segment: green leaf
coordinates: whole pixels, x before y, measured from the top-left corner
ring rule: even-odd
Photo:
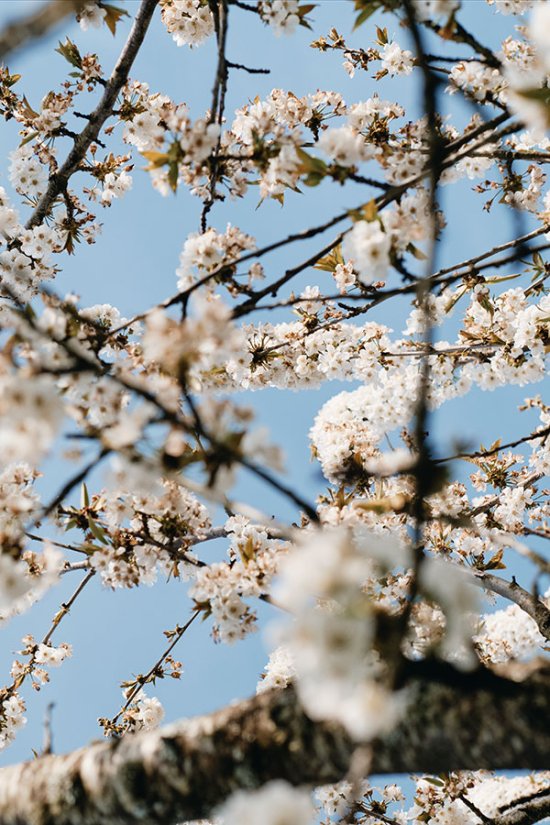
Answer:
[[[438,779],[434,777],[424,776],[423,779],[430,784],[431,784],[437,787],[444,787],[445,783],[439,779]]]
[[[535,252],[533,255],[533,264],[540,269],[543,270],[545,269],[545,264],[543,259],[539,252]]]
[[[517,90],[516,93],[525,98],[545,105],[550,107],[550,90],[546,87],[538,88],[533,88],[521,90]]]
[[[366,220],[366,221],[371,222],[378,218],[378,211],[375,199],[372,200],[360,207],[355,209],[348,210],[348,216],[353,223]]]
[[[23,107],[23,114],[29,119],[36,119],[39,115],[30,105],[25,95],[22,99]]]
[[[521,273],[510,274],[512,275],[500,276],[495,276],[485,279],[485,282],[494,284],[496,283],[500,283],[520,277]]]
[[[102,548],[99,546],[90,542],[85,542],[78,547],[81,551],[89,556],[95,554],[93,553],[101,552]]]
[[[387,28],[381,28],[376,25],[377,41],[379,45],[384,46],[388,43],[388,35]]]
[[[168,177],[168,181],[173,192],[177,192],[177,186],[178,180],[179,170],[177,162],[170,162],[169,166]]]
[[[76,45],[67,36],[65,43],[59,42],[59,47],[54,51],[60,54],[73,66],[79,69],[82,69],[82,59],[79,51]]]
[[[325,176],[323,173],[314,172],[309,174],[303,179],[303,183],[307,186],[312,187],[318,186],[323,180]]]
[[[481,295],[478,299],[481,306],[493,317],[495,309],[491,301],[487,295]]]
[[[446,314],[450,312],[461,298],[465,295],[469,288],[467,286],[458,290],[450,299],[445,306],[445,312]]]
[[[83,481],[81,488],[81,508],[86,508],[90,506],[90,501],[87,486]]]
[[[502,562],[503,552],[503,548],[502,548],[494,554],[491,558],[484,566],[486,570],[499,569],[505,569],[506,565]]]
[[[535,88],[520,90],[516,90],[516,94],[539,105],[541,112],[544,113],[547,125],[550,126],[550,89],[546,87],[541,88]]]
[[[30,142],[37,136],[38,132],[31,132],[21,141],[20,146],[20,148],[24,146]]]
[[[374,12],[383,5],[381,0],[355,0],[355,10],[360,11],[354,23],[353,30],[354,31],[368,19],[369,19]]]
[[[109,543],[106,537],[105,531],[102,529],[100,525],[96,523],[90,515],[88,515],[88,524],[90,531],[95,538],[106,546]]]
[[[297,148],[296,152],[301,161],[301,172],[307,174],[319,175],[321,178],[325,176],[327,172],[327,166],[324,161],[321,160],[310,155],[301,148]]]

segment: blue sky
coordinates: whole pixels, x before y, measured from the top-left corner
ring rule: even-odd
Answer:
[[[163,631],[185,621],[190,612],[184,584],[162,582],[150,589],[109,592],[94,580],[54,638],[74,644],[74,657],[51,675],[51,683],[37,695],[28,696],[28,724],[13,746],[0,755],[0,765],[30,757],[32,748],[41,748],[43,712],[48,701],[56,701],[53,720],[54,746],[63,751],[101,736],[96,723],[97,716],[112,716],[120,704],[119,682],[150,667],[164,644]],[[84,305],[111,302],[127,316],[143,310],[175,291],[178,256],[187,234],[198,229],[201,203],[181,190],[175,197],[163,198],[152,189],[137,160],[132,192],[100,215],[105,227],[97,245],[79,249],[74,258],[66,259],[56,285],[59,292],[77,291]],[[323,0],[313,12],[314,32],[299,30],[292,38],[277,38],[252,15],[235,9],[231,12],[228,56],[235,62],[272,69],[271,75],[250,77],[242,72],[231,72],[227,108],[228,113],[256,95],[263,97],[275,87],[293,90],[298,96],[319,89],[341,90],[347,103],[366,98],[376,91],[405,105],[410,118],[418,113],[418,77],[376,85],[365,72],[351,80],[341,67],[342,57],[309,49],[309,43],[335,26],[348,37],[353,24],[353,4],[347,0]],[[185,665],[182,681],[164,680],[146,691],[161,698],[169,719],[209,711],[233,699],[251,694],[267,657],[261,633],[231,647],[213,645],[207,624],[195,624],[175,651]],[[257,236],[259,245],[319,222],[372,196],[359,187],[343,188],[327,183],[302,195],[289,195],[284,210],[272,201],[255,210],[256,192],[242,201],[215,206],[210,223],[222,231],[228,221]],[[286,451],[289,476],[294,487],[312,500],[322,487],[317,467],[310,462],[307,432],[321,403],[344,387],[334,382],[319,390],[296,393],[270,390],[242,395]],[[148,82],[152,91],[160,91],[189,104],[194,117],[201,116],[209,102],[215,64],[213,43],[194,50],[176,47],[156,16],[131,77]],[[518,420],[515,405],[541,387],[476,394],[445,405],[434,421],[435,440],[443,451],[453,436],[469,437],[475,445],[502,435],[505,439],[527,431],[527,419]],[[468,181],[440,192],[450,223],[441,243],[439,263],[446,265],[509,239],[514,228],[507,213],[485,214]],[[24,75],[20,85],[32,106],[63,79],[67,63],[53,51],[58,39],[57,35],[10,59],[9,68]],[[58,605],[77,584],[75,576],[68,577],[40,605],[5,628],[0,664],[7,680],[13,653],[25,632],[42,637]],[[125,20],[115,40],[106,29],[84,33],[74,23],[66,31],[83,52],[96,51],[105,70],[111,70],[130,24]],[[494,14],[482,0],[465,0],[462,19],[490,43],[512,30],[510,20]],[[243,475],[237,489],[239,498],[248,500],[283,519],[294,519],[297,513],[275,494]],[[317,248],[314,242],[270,256],[266,272],[273,277],[284,267],[301,260]],[[378,16],[352,36],[350,42],[369,47],[374,39],[374,23],[387,26],[404,46],[407,40],[392,18]],[[17,144],[16,124],[0,124],[0,184],[7,187],[7,155]],[[0,6],[0,23],[37,5],[33,0],[5,0]],[[387,304],[371,317],[399,329],[407,306],[394,308]],[[61,480],[63,468],[59,460],[48,461],[48,490],[50,495]],[[444,100],[459,127],[470,114],[455,97]],[[224,555],[224,542],[203,546],[206,561]],[[295,290],[315,281],[319,273],[307,271],[294,286]],[[138,7],[137,0],[123,4],[131,13]],[[258,612],[267,616],[272,608],[263,605]]]

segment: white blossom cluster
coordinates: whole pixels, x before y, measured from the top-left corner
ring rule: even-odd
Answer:
[[[99,573],[104,584],[112,588],[131,587],[140,584],[152,585],[157,579],[159,572],[167,577],[174,573],[186,579],[194,568],[194,556],[186,552],[186,538],[199,536],[208,530],[211,524],[207,509],[192,493],[173,481],[165,481],[160,493],[137,495],[126,490],[114,490],[96,503],[103,513],[105,526],[114,537],[110,543],[97,543],[90,557],[90,566]],[[137,532],[142,539],[138,544],[133,537]]]
[[[0,700],[0,717],[1,721],[0,730],[0,750],[6,748],[14,739],[18,731],[26,724],[27,720],[24,714],[26,710],[26,706],[24,701],[18,693],[14,691],[7,698]]]
[[[295,788],[283,781],[273,781],[254,792],[246,792],[242,791],[234,793],[219,810],[219,815],[224,825],[256,825],[261,822],[265,825],[275,825],[282,822],[287,822],[293,825],[311,825],[314,821],[314,806],[307,791]]]
[[[313,531],[304,545],[289,555],[281,567],[281,578],[275,590],[275,599],[295,616],[284,637],[295,665],[298,691],[306,712],[314,719],[338,719],[357,740],[371,739],[393,727],[404,711],[406,701],[402,695],[393,693],[384,683],[384,665],[376,656],[372,648],[376,626],[375,603],[366,598],[363,588],[367,580],[376,575],[377,563],[383,570],[406,562],[406,552],[393,539],[365,534],[350,535],[346,530],[318,532]],[[316,599],[322,600],[318,609],[314,609]]]
[[[550,776],[546,770],[529,775],[513,777],[493,776],[486,771],[451,773],[445,782],[435,781],[433,777],[424,777],[417,781],[414,806],[405,813],[408,820],[428,815],[430,819],[442,825],[474,825],[480,821],[475,811],[462,800],[465,798],[489,818],[497,816],[512,800],[530,796],[547,789]]]
[[[377,617],[385,613],[394,614],[400,610],[397,587],[392,589],[394,599],[388,599],[383,584],[389,572],[399,568],[406,570],[412,564],[406,544],[397,540],[394,533],[376,534],[359,527],[352,529],[342,527],[337,529],[312,530],[281,564],[280,577],[274,592],[276,602],[291,612],[294,618],[283,632],[284,647],[276,650],[266,669],[265,680],[258,685],[260,692],[272,686],[285,686],[295,674],[299,695],[308,714],[315,719],[337,719],[359,740],[369,740],[393,727],[406,707],[406,697],[387,688],[384,682],[384,665],[373,648],[376,636]],[[444,630],[434,646],[442,657],[452,661],[460,668],[474,666],[477,661],[471,643],[477,606],[477,593],[468,575],[458,567],[438,559],[426,558],[420,567],[418,587],[426,601],[440,606],[444,615]]]
[[[260,0],[259,5],[259,13],[262,19],[272,27],[275,35],[290,34],[294,32],[300,21],[298,0]]]
[[[241,517],[230,517],[225,526],[231,540],[229,548],[230,562],[217,562],[197,569],[189,594],[196,604],[211,614],[214,622],[212,632],[214,640],[231,643],[243,638],[249,633],[257,630],[257,615],[246,602],[245,598],[258,597],[269,592],[272,578],[278,568],[281,556],[286,552],[287,544],[278,539],[270,538],[266,529],[250,523],[248,519]]]
[[[3,463],[23,461],[37,461],[46,453],[54,440],[61,425],[64,411],[62,401],[53,381],[47,376],[7,375],[0,376],[1,399],[0,404],[0,447]]]
[[[538,653],[545,646],[546,642],[535,621],[516,605],[510,605],[506,608],[483,616],[480,630],[474,638],[474,642],[483,659],[492,663],[499,664],[513,660],[521,660]]]
[[[494,5],[496,11],[506,15],[522,15],[532,8],[534,0],[486,0],[490,5]]]
[[[106,10],[95,0],[91,0],[85,4],[78,12],[77,17],[80,27],[84,32],[91,28],[98,28],[102,25],[106,15]]]
[[[122,715],[125,724],[130,732],[135,732],[143,730],[149,730],[158,727],[164,717],[164,710],[160,702],[157,697],[149,697],[142,690],[139,697],[129,705]]]
[[[68,657],[72,655],[72,647],[66,643],[63,643],[57,647],[47,644],[40,643],[38,646],[34,654],[34,661],[39,664],[45,665],[49,667],[57,667]]]
[[[214,21],[212,13],[207,3],[202,0],[164,0],[161,3],[162,21],[178,46],[188,45],[192,47],[200,45],[214,33]]]
[[[241,255],[247,250],[253,249],[255,245],[254,239],[228,223],[225,233],[219,233],[211,228],[200,234],[194,234],[188,237],[183,247],[180,257],[180,265],[176,273],[178,277],[178,288],[182,290],[188,287],[197,280],[195,269],[204,276],[221,269],[223,265],[236,263]]]
[[[285,646],[278,646],[270,655],[269,660],[264,670],[262,677],[257,686],[257,693],[262,693],[274,688],[284,688],[291,682],[295,675],[295,665],[290,651]]]

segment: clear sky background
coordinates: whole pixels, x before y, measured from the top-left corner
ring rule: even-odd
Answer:
[[[53,639],[73,643],[74,656],[51,674],[51,682],[38,695],[26,688],[28,724],[11,747],[0,754],[0,765],[31,757],[31,748],[40,749],[45,705],[54,700],[53,732],[55,750],[64,751],[100,737],[97,716],[112,716],[121,705],[120,681],[148,670],[164,646],[163,631],[185,621],[191,611],[185,584],[160,582],[153,588],[111,592],[93,580]],[[162,198],[153,188],[138,159],[132,192],[99,215],[105,226],[96,246],[78,248],[76,256],[60,261],[64,267],[55,285],[59,292],[78,292],[82,306],[110,302],[128,317],[175,292],[179,252],[188,233],[198,230],[201,203],[181,189],[175,197]],[[253,76],[233,71],[230,76],[227,113],[276,87],[301,95],[320,89],[341,91],[347,103],[367,98],[374,92],[405,105],[409,119],[418,115],[420,76],[377,84],[362,71],[352,81],[342,68],[342,55],[311,50],[309,43],[335,26],[354,44],[368,48],[375,39],[374,24],[385,25],[404,47],[408,41],[393,17],[378,15],[351,36],[354,4],[346,0],[321,0],[313,13],[314,31],[299,30],[294,36],[278,38],[253,15],[233,8],[230,15],[228,57],[235,62],[272,69],[270,76]],[[252,694],[268,655],[261,632],[231,647],[212,644],[209,621],[193,626],[174,652],[185,663],[182,681],[167,679],[146,691],[161,698],[169,720],[213,710],[234,699]],[[302,195],[289,194],[284,209],[269,201],[255,212],[257,192],[240,201],[215,206],[210,224],[222,232],[228,221],[256,236],[260,245],[316,223],[371,198],[372,190],[327,183]],[[354,385],[331,382],[320,389],[297,393],[269,390],[241,395],[285,450],[291,484],[311,501],[324,487],[317,466],[310,461],[307,432],[319,407],[333,394]],[[152,92],[160,91],[189,104],[193,117],[202,116],[208,104],[215,70],[214,42],[196,49],[178,48],[164,29],[158,12],[130,76],[148,83]],[[453,437],[470,438],[472,445],[526,433],[532,420],[514,411],[523,398],[541,391],[540,385],[523,389],[504,389],[490,395],[477,392],[445,405],[435,417],[432,430],[438,448],[447,451]],[[508,213],[498,209],[489,216],[482,209],[483,198],[472,195],[470,181],[440,191],[449,224],[439,247],[440,265],[451,264],[511,238],[515,228]],[[64,79],[68,64],[53,51],[60,33],[9,59],[10,71],[23,74],[20,84],[32,106]],[[76,587],[78,574],[71,574],[30,612],[4,627],[0,652],[1,684],[9,682],[9,666],[25,632],[41,638],[61,601]],[[129,19],[124,19],[114,40],[106,28],[83,33],[74,22],[65,28],[82,53],[97,52],[103,69],[110,73],[129,28]],[[462,20],[490,45],[512,32],[511,18],[502,18],[482,0],[464,0]],[[283,519],[296,519],[297,512],[273,492],[241,473],[236,495]],[[271,278],[318,249],[319,240],[271,256],[265,265]],[[7,156],[18,144],[16,123],[0,123],[0,184],[9,189]],[[408,305],[392,306],[390,301],[369,317],[389,324],[399,333]],[[37,6],[39,0],[4,0],[0,5],[0,24]],[[42,488],[48,498],[62,481],[63,465],[56,457],[47,462],[48,482]],[[456,96],[444,100],[456,126],[462,126],[471,114]],[[217,541],[201,548],[204,559],[223,558],[226,543]],[[296,290],[329,275],[309,270],[292,287]],[[139,3],[135,0],[121,4],[133,15]],[[101,472],[89,487],[94,492],[101,484]],[[454,46],[450,53],[468,54],[467,48]],[[258,612],[267,616],[271,609],[263,605]]]

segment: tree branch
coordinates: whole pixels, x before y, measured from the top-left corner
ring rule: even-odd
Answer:
[[[519,805],[515,802],[508,806],[506,812],[501,814],[492,821],[494,825],[532,825],[550,816],[550,787],[549,787],[527,799],[521,800]]]
[[[118,95],[126,81],[135,58],[142,44],[158,0],[142,0],[129,35],[97,107],[90,115],[84,130],[76,137],[74,145],[62,166],[50,179],[46,191],[41,198],[27,223],[25,228],[30,229],[40,224],[49,213],[54,201],[65,189],[70,178],[78,168],[91,144],[96,140],[105,121],[112,113]]]
[[[93,745],[64,756],[49,756],[0,770],[0,820],[3,825],[83,825],[109,821],[166,825],[209,816],[215,807],[237,788],[255,788],[276,777],[295,784],[316,785],[338,781],[346,772],[356,745],[338,724],[311,721],[301,710],[293,688],[267,692],[202,718],[181,721],[164,728]],[[471,674],[459,673],[449,666],[430,663],[410,663],[414,676],[409,687],[409,712],[403,722],[384,739],[374,743],[372,773],[441,772],[464,769],[542,768],[549,763],[550,747],[544,724],[550,713],[550,669],[542,666],[519,684],[484,670]],[[498,825],[516,825],[516,820],[511,819]]]
[[[516,604],[535,621],[542,635],[550,642],[550,611],[542,600],[519,585],[514,578],[511,582],[485,571],[473,571],[475,582],[486,589]]]
[[[0,33],[0,60],[4,60],[9,53],[25,45],[29,41],[37,39],[48,33],[50,29],[54,28],[66,17],[81,8],[86,0],[52,0],[47,5],[41,6],[26,17],[7,24]]]

